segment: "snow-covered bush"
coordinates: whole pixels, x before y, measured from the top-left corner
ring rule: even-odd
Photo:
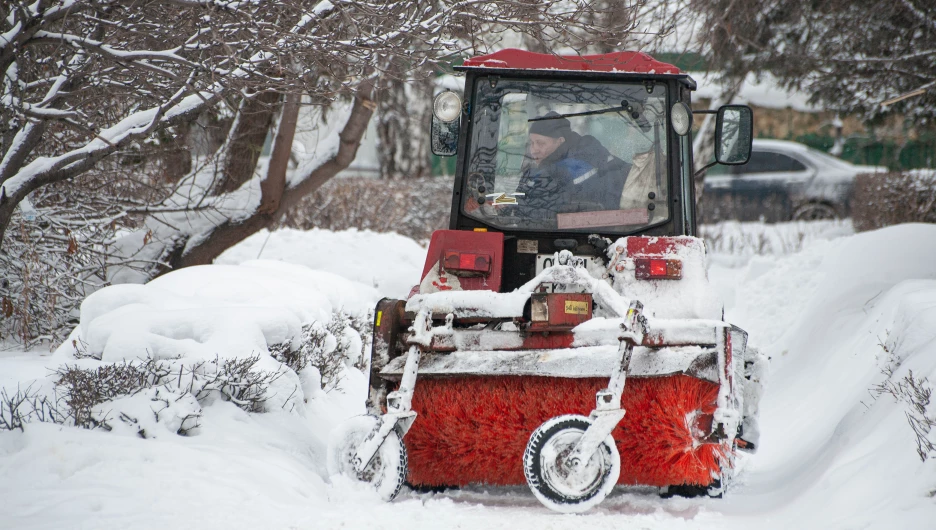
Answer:
[[[73,425],[88,428],[102,426],[101,418],[95,412],[95,408],[104,403],[123,396],[129,396],[148,388],[163,385],[170,374],[170,366],[150,358],[139,362],[124,361],[120,363],[106,364],[93,369],[84,369],[74,365],[63,365],[57,371],[56,389],[61,392],[60,398]]]
[[[853,233],[850,222],[846,220],[831,220],[827,221],[799,221],[784,223],[744,222],[730,221],[699,225],[699,235],[704,238],[707,252],[744,258],[756,255],[777,257],[793,254],[802,250],[808,244],[817,240],[827,240]]]
[[[177,434],[186,434],[196,426],[201,413],[201,404],[216,398],[231,402],[247,412],[263,412],[272,384],[287,372],[284,366],[272,372],[254,369],[260,359],[260,354],[242,358],[220,359],[192,364],[176,360],[157,360],[152,358],[114,363],[102,363],[95,368],[83,368],[75,364],[64,364],[55,371],[54,389],[49,396],[28,388],[9,396],[4,390],[0,397],[0,430],[23,429],[23,425],[33,421],[58,423],[91,429],[95,428],[128,430],[144,438],[152,437],[162,430]]]
[[[377,299],[375,290],[331,274],[285,263],[255,261],[240,266],[218,265],[188,268],[165,275],[145,285],[122,285],[106,287],[89,296],[81,306],[81,323],[51,357],[54,374],[34,381],[35,387],[0,395],[0,430],[21,429],[30,422],[50,422],[92,429],[98,428],[146,438],[197,432],[204,408],[223,400],[251,413],[280,411],[303,414],[307,404],[331,391],[341,390],[342,383],[363,361],[363,350],[369,346],[369,309]],[[349,377],[355,383],[364,376]]]
[[[917,454],[924,463],[929,458],[936,455],[936,433],[936,409],[932,409],[932,397],[933,389],[927,377],[915,375],[912,369],[908,369],[902,378],[895,374],[901,367],[903,357],[897,350],[901,348],[903,340],[898,333],[889,330],[887,339],[879,341],[878,346],[883,350],[885,365],[880,371],[886,378],[869,389],[875,399],[884,395],[889,395],[898,403],[903,403],[906,408],[904,413],[916,439]]]
[[[883,174],[865,174],[856,176],[852,206],[852,215],[856,232],[872,230],[900,223],[917,222],[936,223],[936,170],[912,170],[904,172],[894,172]]]
[[[313,194],[302,201],[287,216],[287,226],[303,229],[316,227],[333,230],[344,230],[352,228],[382,232],[392,231],[404,234],[418,241],[428,239],[434,230],[445,228],[449,220],[453,182],[447,178],[435,178],[396,180],[378,180],[366,178],[349,178],[333,179]]]
[[[909,409],[905,412],[908,422],[916,437],[917,453],[921,460],[925,461],[936,453],[936,442],[931,435],[936,427],[936,411],[930,410],[932,394],[933,390],[927,378],[915,376],[911,369],[903,378],[894,380],[892,370],[885,370],[886,380],[872,389],[878,396],[887,394],[893,397],[895,401],[905,403]]]
[[[35,421],[44,422],[63,423],[65,419],[64,413],[59,410],[59,403],[55,400],[41,394],[30,386],[25,389],[18,388],[11,394],[5,389],[0,389],[0,431],[23,430],[25,424]]]
[[[77,318],[78,308],[83,299],[106,282],[108,244],[119,225],[106,220],[116,217],[113,205],[103,204],[73,190],[56,187],[50,187],[34,194],[32,198],[35,202],[24,201],[20,210],[13,217],[0,254],[0,340],[14,341],[25,347],[31,347],[43,342],[55,346],[67,337]]]
[[[292,340],[270,346],[271,355],[297,373],[311,366],[318,371],[322,390],[331,390],[335,388],[345,367],[353,367],[363,372],[367,369],[367,358],[365,351],[373,332],[373,326],[370,318],[355,317],[340,312],[333,314],[329,323],[314,322],[303,326],[298,346]]]

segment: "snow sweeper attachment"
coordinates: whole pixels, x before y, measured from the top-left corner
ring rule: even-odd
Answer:
[[[664,494],[721,496],[731,476],[737,449],[754,450],[764,358],[746,347],[747,333],[723,320],[723,310],[706,279],[704,242],[694,236],[688,98],[695,85],[686,75],[645,55],[625,52],[584,58],[560,58],[509,50],[465,62],[467,103],[446,91],[435,101],[433,125],[434,148],[456,145],[459,153],[450,229],[433,233],[421,280],[407,300],[382,299],[376,306],[367,415],[349,419],[330,434],[328,470],[371,484],[387,501],[395,497],[405,482],[414,487],[456,487],[471,484],[526,485],[545,506],[561,512],[581,512],[601,502],[617,484],[655,486]],[[730,115],[722,108],[716,125],[717,160],[743,164],[750,152],[750,109]]]

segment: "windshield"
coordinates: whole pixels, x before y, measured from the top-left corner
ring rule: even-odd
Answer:
[[[470,139],[468,169],[462,206],[464,214],[502,229],[552,230],[578,232],[630,232],[668,220],[669,181],[666,168],[666,87],[662,84],[510,80],[479,77],[472,107],[472,133]]]

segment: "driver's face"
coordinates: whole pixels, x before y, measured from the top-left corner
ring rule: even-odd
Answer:
[[[555,138],[538,134],[529,134],[530,144],[529,150],[531,158],[538,164],[545,158],[552,154],[565,140],[563,137]]]

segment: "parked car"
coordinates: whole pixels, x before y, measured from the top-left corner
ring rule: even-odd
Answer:
[[[735,166],[715,166],[709,169],[704,182],[704,191],[700,218],[704,222],[727,220],[778,222],[786,221],[842,218],[850,216],[850,204],[855,175],[869,172],[884,172],[887,168],[855,165],[799,143],[779,140],[754,140],[751,158],[747,164]]]

